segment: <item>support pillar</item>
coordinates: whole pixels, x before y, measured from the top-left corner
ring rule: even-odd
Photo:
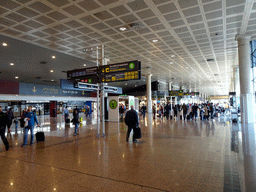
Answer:
[[[242,123],[248,124],[249,123],[254,123],[254,115],[253,110],[254,102],[253,104],[254,99],[252,83],[252,73],[250,57],[251,50],[250,48],[250,44],[251,36],[250,36],[241,35],[237,37],[238,44],[239,62],[239,67],[240,87],[240,99],[241,113],[241,117]]]
[[[151,78],[152,74],[149,74],[146,76],[147,80],[147,110],[148,114],[151,113],[152,113],[152,98],[151,83]]]
[[[254,113],[253,108],[254,104],[254,98],[252,84],[252,73],[250,57],[251,50],[250,45],[251,36],[239,35],[235,38],[238,42],[239,64],[240,91],[240,105],[241,109],[242,131],[243,149],[244,161],[244,165],[245,187],[245,191],[255,191],[256,187],[256,182],[255,184],[256,176],[256,143],[255,138],[254,117]]]

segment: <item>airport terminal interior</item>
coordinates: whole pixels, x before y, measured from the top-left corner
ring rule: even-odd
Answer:
[[[0,191],[36,192],[43,191],[138,191],[158,192],[162,191],[183,192],[256,192],[256,136],[255,132],[256,54],[255,30],[256,26],[256,0],[0,0],[0,136]]]

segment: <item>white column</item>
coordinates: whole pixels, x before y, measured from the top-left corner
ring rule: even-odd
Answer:
[[[253,108],[254,104],[252,84],[252,73],[250,55],[250,44],[251,36],[250,36],[241,35],[237,36],[238,45],[239,61],[239,66],[240,86],[240,97],[241,117],[242,123],[248,124],[249,123],[254,123],[254,117]]]
[[[148,74],[147,76],[146,74],[147,82],[147,110],[148,114],[151,113],[152,113],[152,98],[151,83],[151,78],[152,74]]]
[[[252,74],[251,63],[250,52],[251,54],[250,44],[251,36],[239,35],[236,38],[238,42],[239,64],[240,91],[240,106],[241,110],[242,128],[243,151],[244,157],[244,165],[245,187],[245,191],[255,191],[256,187],[256,182],[255,184],[256,176],[256,146],[254,120],[254,113],[253,108],[254,104],[254,99],[252,83]]]
[[[190,81],[189,83],[189,92],[191,93],[192,92],[191,83]]]

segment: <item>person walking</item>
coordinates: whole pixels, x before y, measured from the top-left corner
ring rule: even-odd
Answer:
[[[211,103],[209,107],[209,111],[211,115],[211,119],[213,119],[214,108],[213,107],[213,103]]]
[[[69,116],[69,110],[67,108],[67,106],[66,106],[63,112],[64,117],[65,119],[65,123],[67,123],[67,120]]]
[[[178,111],[178,107],[179,106],[175,105],[173,111],[174,109],[174,119],[176,116],[176,121],[177,119]]]
[[[170,109],[170,106],[168,102],[165,107],[165,112],[167,120],[169,119],[171,107]]]
[[[156,104],[154,104],[152,109],[153,115],[153,119],[155,119],[156,111]]]
[[[143,103],[142,110],[143,119],[145,119],[146,109],[146,107]]]
[[[14,120],[15,128],[15,133],[17,134],[18,123],[19,121],[17,117],[16,116]]]
[[[131,106],[131,110],[127,111],[126,115],[125,116],[125,123],[128,127],[127,135],[126,138],[126,142],[130,141],[129,140],[129,138],[131,130],[135,128],[139,125],[138,116],[137,112],[135,111],[133,105]],[[136,143],[137,141],[134,137],[134,133],[133,135],[133,142]]]
[[[26,118],[28,122],[28,127],[27,125],[24,129],[24,141],[23,146],[26,146],[27,142],[28,133],[29,129],[31,134],[31,138],[30,145],[34,144],[33,143],[34,137],[34,128],[35,122],[40,128],[40,126],[37,119],[36,115],[33,111],[32,113],[32,106],[29,106],[27,112],[24,114],[24,118]]]
[[[195,103],[193,107],[192,106],[192,110],[193,116],[195,117],[195,121],[196,119],[198,114],[197,110],[198,112],[198,107],[196,103]],[[192,119],[193,119],[193,118],[192,117]]]
[[[184,120],[185,120],[187,115],[187,111],[188,109],[186,104],[184,103],[183,102],[182,108]]]
[[[12,110],[12,108],[11,108],[7,111],[6,115],[7,114],[8,121],[7,122],[8,133],[10,134],[11,131],[10,130],[11,124],[12,126],[12,122],[14,118],[14,116]]]
[[[75,129],[74,136],[78,135],[77,130],[78,132],[78,127],[80,122],[79,121],[79,115],[77,110],[74,110],[74,115],[72,121],[75,126]]]
[[[0,105],[0,132],[1,138],[5,146],[7,152],[9,149],[9,144],[5,136],[5,131],[8,120],[7,115],[2,111],[2,107]]]

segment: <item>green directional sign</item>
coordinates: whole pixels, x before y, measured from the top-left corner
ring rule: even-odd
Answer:
[[[111,100],[109,103],[110,108],[112,109],[116,109],[117,107],[117,101],[115,100]]]
[[[129,67],[130,69],[134,69],[135,67],[135,65],[132,61],[130,64],[129,62]]]
[[[134,100],[130,100],[130,106],[134,105]]]

